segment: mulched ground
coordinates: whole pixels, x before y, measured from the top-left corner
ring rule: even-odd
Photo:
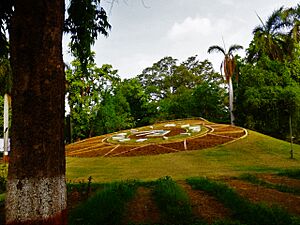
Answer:
[[[287,193],[285,193],[272,189],[270,189],[256,185],[248,183],[244,181],[236,180],[228,180],[227,183],[232,187],[242,196],[249,199],[250,201],[257,202],[264,202],[268,205],[277,204],[281,206],[291,213],[298,215],[300,215],[300,196],[295,195]]]
[[[145,142],[132,144],[128,143],[120,143],[114,144],[106,142],[106,139],[112,135],[104,135],[88,139],[75,143],[66,146],[66,155],[73,157],[116,157],[124,157],[146,155],[151,155],[171,153],[188,150],[199,150],[212,147],[232,141],[237,140],[246,134],[245,130],[241,128],[229,125],[220,124],[216,124],[203,120],[197,119],[199,120],[187,120],[175,121],[176,127],[163,127],[167,123],[159,124],[155,124],[153,129],[158,129],[171,130],[165,137],[173,137],[185,132],[187,131],[180,126],[184,124],[197,125],[202,125],[208,128],[209,132],[200,136],[186,136],[186,145],[185,147],[182,135],[180,142],[176,139],[172,140],[166,140],[166,142],[150,143]],[[130,135],[129,138],[133,139],[146,138],[142,136]],[[142,131],[147,128],[141,128]],[[162,139],[162,137],[153,137],[158,138]]]
[[[217,220],[229,219],[231,214],[230,210],[226,208],[219,202],[216,199],[205,192],[200,190],[193,190],[190,185],[186,184],[186,182],[182,181],[178,181],[177,183],[186,191],[190,199],[192,207],[193,212],[199,219],[203,219],[210,224]]]
[[[259,178],[271,183],[276,184],[289,186],[300,190],[300,180],[298,179],[294,179],[283,176],[278,176],[270,174],[257,174],[259,175],[255,175]]]
[[[125,217],[123,220],[125,225],[126,224],[132,223],[137,224],[159,224],[161,221],[161,217],[159,211],[159,210],[153,200],[151,194],[151,189],[143,187],[139,187],[136,194],[135,198],[127,204],[126,209]]]

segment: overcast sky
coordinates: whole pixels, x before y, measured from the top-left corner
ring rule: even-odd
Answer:
[[[239,44],[247,48],[252,38],[252,31],[256,25],[261,24],[256,13],[265,21],[270,14],[276,9],[282,6],[288,7],[295,6],[300,2],[295,0],[173,0],[117,0],[110,11],[111,4],[107,2],[102,1],[109,17],[109,21],[112,27],[108,38],[99,37],[93,49],[96,53],[96,62],[99,68],[102,64],[111,64],[113,68],[119,70],[118,74],[123,78],[131,78],[141,73],[143,69],[150,66],[165,56],[171,56],[177,59],[181,62],[191,56],[197,55],[200,60],[208,59],[214,64],[214,68],[218,70],[221,63],[222,57],[218,53],[207,54],[208,47],[212,45],[219,45],[223,46],[222,38],[223,36],[227,48],[232,44]],[[243,56],[245,55],[243,50],[238,53]],[[65,56],[66,61],[69,61],[71,57]]]

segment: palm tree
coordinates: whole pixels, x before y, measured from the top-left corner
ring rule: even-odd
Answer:
[[[221,74],[222,72],[222,68],[223,68],[226,81],[227,84],[228,82],[229,94],[229,106],[230,112],[231,124],[234,125],[233,103],[233,92],[232,77],[234,74],[236,70],[236,65],[234,55],[233,57],[233,52],[243,48],[242,46],[235,44],[229,47],[228,51],[227,53],[225,47],[223,48],[217,45],[210,46],[208,50],[208,53],[216,52],[220,52],[224,54],[224,59],[221,65]]]
[[[284,37],[285,45],[285,51],[287,56],[291,58],[288,59],[293,59],[296,47],[300,40],[300,4],[297,5],[297,6],[293,8],[289,8],[282,11],[282,15],[281,16],[283,21],[285,25],[285,30],[287,30],[287,31]]]
[[[4,162],[8,162],[8,149],[9,129],[9,109],[11,105],[11,77],[11,72],[9,60],[8,61],[7,57],[3,56],[0,60],[0,76],[1,84],[0,91],[1,95],[4,95],[4,106],[3,123],[4,121],[3,128],[4,148]]]
[[[300,6],[299,3],[296,7],[286,8],[281,7],[273,12],[264,23],[258,15],[257,15],[262,25],[257,25],[253,31],[254,37],[247,51],[247,58],[249,62],[257,62],[261,57],[266,56],[271,60],[284,61],[293,59],[295,52],[296,46],[300,40]]]

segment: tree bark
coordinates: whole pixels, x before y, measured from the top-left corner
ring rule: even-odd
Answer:
[[[20,224],[59,225],[66,224],[66,194],[65,171],[64,132],[64,91],[65,84],[64,79],[64,67],[62,55],[62,35],[64,19],[64,0],[16,0],[12,20],[10,33],[11,61],[13,76],[12,99],[12,125],[11,154],[8,172],[8,179],[6,203],[6,223],[10,225]]]

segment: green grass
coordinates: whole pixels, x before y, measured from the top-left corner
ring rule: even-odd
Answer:
[[[116,157],[106,158],[102,157],[92,158],[85,158],[67,157],[67,179],[73,182],[84,179],[89,176],[93,176],[94,182],[101,182],[101,183],[131,179],[136,179],[145,181],[154,180],[160,177],[169,176],[176,180],[194,176],[207,176],[211,177],[228,176],[238,176],[243,173],[261,172],[276,173],[282,172],[288,169],[296,169],[300,170],[300,145],[294,145],[295,159],[290,159],[289,151],[290,147],[289,143],[266,136],[249,130],[249,135],[243,139],[232,143],[197,151],[186,151],[175,153],[150,156],[126,157]]]
[[[154,188],[153,194],[155,201],[156,201],[164,220],[168,224],[176,224],[181,225],[188,224],[192,224],[194,219],[193,218],[192,211],[190,203],[189,198],[186,192],[180,187],[169,177],[165,177],[158,180]]]
[[[274,184],[263,180],[256,177],[255,175],[251,174],[241,174],[243,175],[239,176],[239,179],[249,182],[253,184],[259,185],[267,188],[274,189],[275,189],[281,192],[291,193],[293,194],[300,195],[300,189],[295,188],[291,187],[281,184]]]
[[[296,179],[300,179],[300,169],[296,169],[292,170],[294,169],[288,169],[290,170],[286,170],[278,173],[278,175],[283,176],[285,176]]]
[[[86,201],[82,203],[70,212],[68,222],[69,225],[97,225],[101,224],[110,225],[115,225],[120,224],[124,214],[125,210],[125,205],[134,195],[136,190],[136,186],[134,182],[120,182],[107,185],[103,190],[99,191],[93,196]]]
[[[291,215],[281,208],[275,206],[269,207],[265,205],[260,203],[258,204],[252,203],[248,200],[243,198],[239,195],[231,188],[224,183],[212,181],[206,178],[190,178],[186,181],[195,189],[203,190],[216,197],[216,199],[224,204],[224,206],[230,208],[233,214],[233,218],[238,220],[246,224],[253,225],[268,225],[272,224],[281,225],[293,225],[300,224],[300,218]]]
[[[5,199],[5,195],[7,194],[3,193],[1,194],[0,195],[0,204],[3,203],[4,203]]]

